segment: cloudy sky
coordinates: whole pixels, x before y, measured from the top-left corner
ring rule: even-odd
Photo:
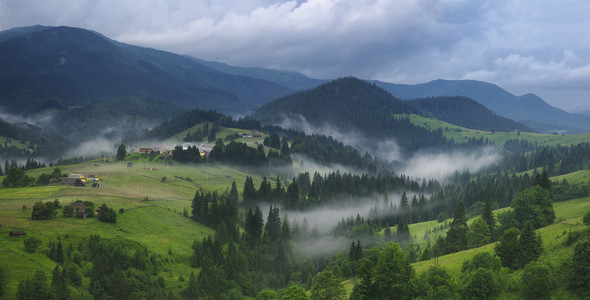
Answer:
[[[37,24],[56,26],[63,25],[92,29],[121,42],[150,47],[240,66],[253,66],[298,71],[315,78],[333,78],[347,75],[398,83],[419,83],[439,79],[472,79],[492,82],[517,95],[533,92],[553,105],[571,111],[590,110],[590,0],[521,1],[417,0],[323,0],[294,1],[266,0],[41,0],[0,0],[0,30]]]

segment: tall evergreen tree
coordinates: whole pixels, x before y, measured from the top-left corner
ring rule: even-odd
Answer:
[[[481,215],[482,218],[486,223],[488,225],[491,239],[493,242],[495,239],[495,234],[496,220],[493,214],[493,210],[491,198],[489,195],[486,195]]]
[[[252,177],[248,176],[247,176],[244,184],[243,193],[243,203],[246,205],[251,205],[255,203],[257,195],[256,194],[256,190],[254,186]]]
[[[494,250],[496,254],[500,259],[502,261],[502,265],[511,269],[517,269],[518,267],[519,253],[518,255],[519,243],[518,239],[519,231],[517,228],[511,228],[507,230],[503,233],[503,235],[499,238],[499,242],[495,246]]]
[[[298,184],[294,181],[288,185],[287,190],[287,206],[292,209],[296,209],[299,207],[300,197],[299,188]]]
[[[398,225],[396,234],[398,243],[405,243],[409,241],[410,241],[410,234],[409,227],[405,220],[405,218],[402,218],[402,221]]]
[[[126,153],[127,153],[125,144],[120,144],[117,151],[117,155],[116,156],[117,160],[121,161],[125,160]]]
[[[532,225],[528,222],[524,227],[520,234],[519,238],[518,247],[518,266],[523,267],[532,261],[536,261],[541,255],[543,251],[542,240],[540,235],[536,236]]]
[[[266,223],[264,229],[264,236],[265,240],[272,242],[280,238],[281,234],[281,222],[279,214],[279,207],[271,205],[269,211]]]
[[[465,250],[467,247],[467,235],[468,231],[467,220],[465,213],[465,209],[464,205],[462,201],[460,201],[454,211],[453,220],[447,233],[447,236],[445,240],[446,247],[447,252],[455,252]]]
[[[65,275],[65,270],[60,270],[59,264],[58,266],[57,264],[53,271],[52,276],[52,281],[51,285],[55,293],[56,298],[62,300],[64,300],[69,299],[70,295],[69,294],[69,290],[67,286]]]
[[[534,176],[532,186],[534,186],[538,185],[545,190],[547,190],[551,192],[552,183],[546,170],[541,171],[543,172],[538,173]]]
[[[63,247],[61,241],[61,239],[58,239],[58,241],[56,249],[56,262],[60,263],[58,264],[63,264],[64,260],[64,254]]]
[[[262,236],[263,229],[264,223],[262,213],[258,205],[253,213],[250,207],[246,215],[244,228],[245,232],[246,240],[249,241],[251,245],[255,245],[260,243]]]

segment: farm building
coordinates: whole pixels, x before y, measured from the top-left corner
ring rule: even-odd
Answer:
[[[61,182],[63,185],[67,185],[81,187],[85,186],[84,180],[83,182],[82,179],[78,178],[74,178],[66,177],[64,178],[62,178]]]
[[[26,236],[26,235],[25,231],[18,230],[14,230],[9,232],[9,237],[22,237]]]
[[[83,182],[86,182],[87,178],[84,175],[80,174],[71,174],[67,177],[70,178],[74,178],[79,179]]]
[[[83,218],[83,220],[86,216],[86,207],[83,203],[77,202],[73,203],[69,205],[72,206],[74,210],[74,212],[77,218]]]

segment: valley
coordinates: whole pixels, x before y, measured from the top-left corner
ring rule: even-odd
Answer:
[[[424,84],[402,85],[347,76],[332,80],[314,79],[296,72],[241,67],[125,44],[81,28],[36,26],[0,32],[0,299],[389,299],[394,295],[402,299],[584,299],[590,296],[590,252],[590,118],[554,108],[535,95],[516,96],[491,83],[468,80],[436,80]]]

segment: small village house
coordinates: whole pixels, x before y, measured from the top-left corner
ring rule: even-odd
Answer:
[[[9,232],[9,237],[25,237],[26,235],[25,231],[19,230],[14,230]]]
[[[86,217],[86,207],[83,203],[77,202],[73,203],[71,203],[70,206],[72,206],[74,210],[74,214],[75,214],[77,218],[81,218],[85,219]]]

